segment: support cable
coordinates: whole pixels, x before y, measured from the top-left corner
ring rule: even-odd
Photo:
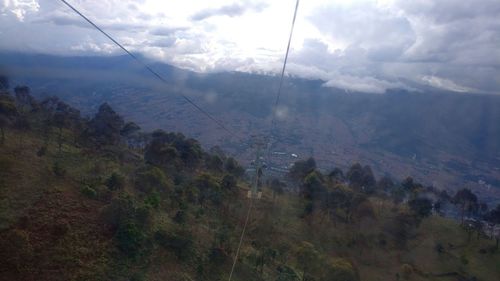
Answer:
[[[297,0],[296,3],[289,37],[286,51],[283,65],[281,73],[280,82],[277,94],[272,113],[273,113],[273,116],[271,124],[271,137],[275,128],[276,114],[277,108],[279,104],[282,86],[283,85],[284,75],[288,58],[292,37],[295,23],[300,0]],[[254,194],[251,194],[251,200],[246,219],[240,239],[236,254],[235,255],[233,263],[228,280],[231,281],[235,266],[236,265],[240,250],[245,233],[251,210],[253,206]],[[254,189],[254,191],[257,190],[257,185],[259,180],[260,164],[256,170],[256,179]],[[267,144],[267,157],[269,158],[270,149],[271,147],[270,138]],[[259,156],[257,156],[256,163],[260,163]]]
[[[82,13],[69,3],[65,0],[59,0],[62,2],[81,17],[96,29],[99,31],[120,48],[136,61],[144,67],[153,75],[165,84],[169,84],[158,72],[154,71],[151,67],[128,50],[121,44],[92,21]],[[184,94],[180,93],[184,100],[193,106],[197,110],[199,111],[209,119],[215,123],[228,134],[237,138],[240,138],[235,133],[227,128],[224,124],[198,105],[191,99]]]

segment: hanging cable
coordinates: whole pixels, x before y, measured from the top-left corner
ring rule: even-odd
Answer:
[[[288,41],[287,47],[286,51],[283,65],[281,73],[279,86],[276,98],[274,105],[273,110],[272,126],[275,127],[274,126],[276,115],[277,108],[279,104],[284,77],[285,72],[289,53],[295,23],[298,9],[300,0],[296,1],[295,9]]]
[[[290,33],[286,51],[283,65],[281,73],[280,82],[276,98],[273,109],[272,127],[271,129],[273,132],[275,125],[275,119],[277,107],[279,103],[284,76],[293,33],[295,23],[300,0],[297,0],[296,3]],[[233,262],[228,281],[231,281],[233,274],[238,258],[240,251],[249,219],[253,205],[254,198],[254,194],[251,194],[250,203],[247,213],[247,215],[243,229],[240,238],[238,246]],[[259,164],[256,168],[256,178],[254,184],[254,189],[256,191],[259,180],[260,164],[260,157],[258,152],[257,154],[256,161]],[[267,155],[269,155],[270,147],[269,139],[267,146]]]
[[[238,258],[240,250],[243,240],[248,223],[250,216],[251,211],[253,206],[253,200],[254,202],[253,195],[250,199],[250,204],[247,213],[243,229],[240,237],[239,242],[235,256],[233,262],[228,280],[231,281],[232,277]]]
[[[136,61],[148,70],[152,74],[165,84],[169,84],[160,74],[153,70],[150,66],[140,59],[135,55],[129,51],[121,44],[102,29],[98,26],[92,21],[73,6],[65,0],[59,0],[62,2],[81,17],[96,29],[99,31],[120,48]],[[208,118],[215,123],[227,133],[233,137],[240,138],[236,134],[227,128],[224,124],[202,108],[192,100],[184,94],[180,94],[186,102],[190,104]]]

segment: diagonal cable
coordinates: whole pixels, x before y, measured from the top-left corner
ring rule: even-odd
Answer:
[[[296,2],[294,14],[291,27],[289,38],[286,51],[285,57],[281,74],[280,82],[276,99],[274,104],[273,113],[272,125],[271,134],[275,127],[275,122],[276,110],[279,103],[284,76],[285,71],[292,38],[295,23],[300,0],[297,0]],[[252,193],[250,205],[248,209],[246,218],[245,222],[240,238],[238,246],[233,262],[228,280],[231,281],[233,274],[238,258],[244,237],[247,226],[253,206],[254,202],[253,194]],[[258,170],[257,168],[256,173],[255,187],[259,180]],[[269,156],[270,148],[270,144],[268,141],[267,146],[267,153]],[[258,162],[259,157],[257,157]]]
[[[143,66],[152,74],[165,84],[169,83],[159,74],[155,71],[147,64],[125,48],[124,46],[117,41],[92,21],[73,6],[65,0],[59,0],[62,2],[81,17],[91,25],[99,31],[131,57]],[[180,95],[182,96],[184,100],[190,104],[208,118],[215,123],[227,133],[232,136],[239,138],[236,134],[227,128],[224,124],[202,108],[187,96],[181,93]]]
[[[277,108],[279,104],[285,72],[289,53],[292,37],[296,19],[298,9],[300,0],[297,0],[296,3],[290,33],[286,51],[283,65],[280,78],[280,82],[276,98],[273,109],[273,115],[272,124],[274,128],[275,121]]]

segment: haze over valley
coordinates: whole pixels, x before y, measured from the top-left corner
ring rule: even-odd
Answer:
[[[500,125],[500,96],[484,94],[464,94],[415,85],[415,91],[392,89],[383,94],[353,92],[325,86],[325,81],[286,77],[275,131],[271,132],[272,107],[279,82],[276,76],[235,72],[202,74],[159,63],[152,64],[171,84],[166,86],[155,81],[137,64],[126,57],[61,57],[4,53],[0,57],[3,66],[17,83],[31,85],[34,96],[40,97],[56,95],[90,116],[102,102],[107,102],[126,118],[134,120],[146,131],[159,128],[171,131],[179,131],[200,140],[204,147],[219,146],[248,166],[255,156],[248,144],[228,136],[218,127],[192,108],[181,98],[180,93],[191,97],[244,139],[252,135],[271,133],[276,136],[269,162],[270,166],[283,171],[296,160],[291,154],[297,154],[301,160],[311,156],[316,159],[320,168],[327,170],[337,167],[346,168],[356,162],[369,164],[379,176],[389,174],[398,179],[410,175],[425,184],[448,190],[470,187],[492,202],[500,198]]]

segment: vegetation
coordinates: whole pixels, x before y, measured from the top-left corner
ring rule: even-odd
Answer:
[[[250,188],[244,177],[244,170],[237,161],[216,149],[206,152],[197,141],[181,134],[158,130],[151,133],[140,132],[147,141],[144,146],[130,145],[130,140],[139,134],[140,128],[133,123],[127,122],[106,103],[90,121],[80,116],[79,111],[56,98],[49,98],[39,102],[32,98],[27,87],[16,87],[14,97],[6,86],[0,96],[2,139],[0,153],[0,280],[227,280],[250,202],[246,195]],[[488,211],[470,190],[462,190],[452,197],[407,178],[401,182],[385,177],[377,180],[369,166],[355,164],[345,172],[337,168],[325,174],[317,169],[315,159],[296,162],[287,178],[262,181],[263,198],[253,201],[250,217],[232,280],[309,280],[324,281],[395,280],[497,280],[500,275],[498,238],[480,224],[472,223],[471,217],[499,224],[500,205]],[[438,215],[446,207],[456,207],[463,223]]]

